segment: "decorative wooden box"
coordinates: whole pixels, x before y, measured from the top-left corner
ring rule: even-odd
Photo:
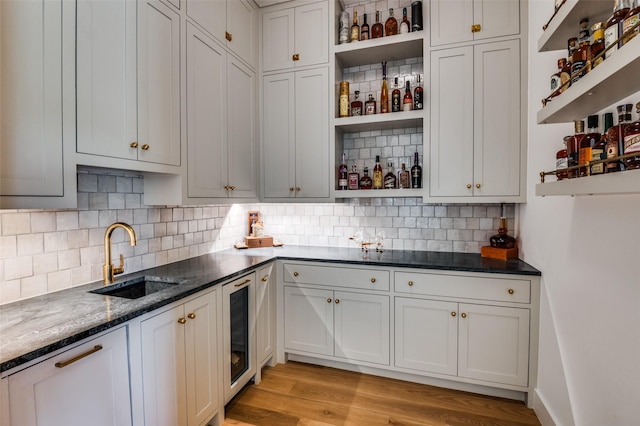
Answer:
[[[504,260],[518,258],[518,251],[517,247],[515,248],[501,248],[489,246],[482,246],[481,249],[481,256],[491,258]]]
[[[249,248],[269,247],[273,247],[273,237],[269,236],[254,237],[250,236],[244,237],[245,245]]]

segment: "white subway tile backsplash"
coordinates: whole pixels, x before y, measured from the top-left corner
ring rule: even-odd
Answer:
[[[32,256],[20,256],[12,258],[11,261],[5,260],[4,265],[4,280],[11,280],[23,278],[33,275],[33,260]]]
[[[2,225],[2,235],[11,235],[26,234],[31,232],[31,218],[30,213],[6,213],[8,214],[3,214],[1,219]]]
[[[33,276],[20,280],[20,298],[27,298],[36,296],[47,293],[49,291],[54,291],[52,290],[48,290],[48,286],[47,284],[48,280],[47,275],[36,275],[38,276]]]

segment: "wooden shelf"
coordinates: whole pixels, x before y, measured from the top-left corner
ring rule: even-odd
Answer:
[[[423,188],[419,189],[400,189],[358,190],[334,190],[332,194],[333,198],[337,199],[352,198],[377,198],[400,197],[423,197]]]
[[[567,49],[567,39],[577,36],[580,20],[585,17],[589,18],[590,23],[607,20],[613,12],[613,1],[591,0],[566,0],[550,23],[538,41],[538,52]],[[550,7],[550,17],[552,13],[552,9]]]
[[[351,133],[356,132],[382,130],[386,130],[398,128],[405,128],[410,127],[414,128],[423,127],[423,119],[425,114],[425,110],[411,111],[392,113],[368,115],[352,117],[334,118],[333,124],[336,129],[344,133],[347,132]]]
[[[423,31],[409,33],[338,45],[333,46],[333,53],[336,59],[343,68],[364,65],[386,61],[391,61],[419,57],[423,57]]]
[[[569,195],[573,196],[584,195],[632,194],[640,194],[640,170],[632,170],[628,171],[565,180],[554,182],[541,183],[536,185],[536,196],[564,196]]]
[[[640,37],[636,37],[629,42],[569,88],[562,94],[551,101],[537,113],[537,124],[569,122],[582,119],[591,114],[617,102],[630,94],[640,90]]]

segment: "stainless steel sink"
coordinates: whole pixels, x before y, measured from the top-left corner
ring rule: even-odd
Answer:
[[[142,276],[137,278],[89,291],[92,293],[130,299],[135,299],[149,295],[185,282],[185,280],[161,277],[149,276]]]

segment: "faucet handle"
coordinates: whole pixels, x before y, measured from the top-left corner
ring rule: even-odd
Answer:
[[[119,267],[114,267],[113,271],[113,275],[115,275],[122,274],[124,271],[124,259],[123,254],[120,254],[119,259],[120,257],[120,263]]]

